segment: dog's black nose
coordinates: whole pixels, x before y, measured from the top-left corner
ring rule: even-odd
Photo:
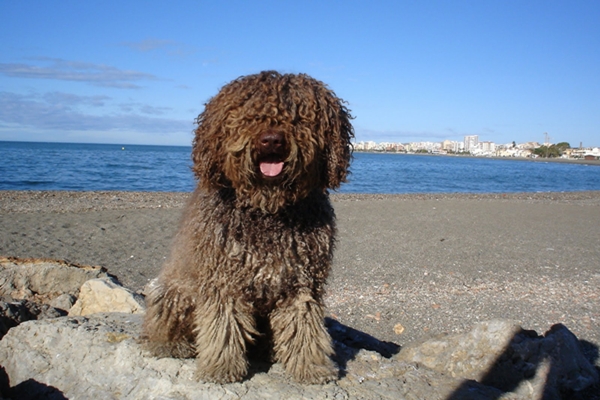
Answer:
[[[276,153],[281,152],[285,147],[285,138],[283,134],[278,132],[271,131],[267,131],[260,136],[259,141],[259,146],[263,152]]]

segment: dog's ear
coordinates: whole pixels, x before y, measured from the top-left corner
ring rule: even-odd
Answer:
[[[205,189],[218,189],[228,186],[226,177],[223,172],[223,136],[220,131],[223,125],[219,118],[220,113],[210,109],[215,107],[209,102],[205,106],[205,110],[196,118],[197,127],[194,132],[195,134],[192,147],[192,155],[193,165],[192,169],[199,181],[199,185]]]
[[[286,75],[292,83],[284,90],[292,102],[298,119],[307,125],[312,136],[309,143],[316,144],[318,166],[319,180],[318,185],[324,189],[337,189],[346,179],[352,157],[354,132],[351,122],[352,116],[345,101],[341,99],[324,83],[304,74],[296,75]]]
[[[334,103],[329,105],[327,112],[328,128],[325,133],[327,140],[325,149],[326,163],[326,187],[330,189],[337,189],[346,179],[349,172],[349,168],[352,157],[353,146],[351,141],[354,137],[354,132],[353,127],[350,121],[352,117],[349,110],[345,106],[343,101],[335,96]]]

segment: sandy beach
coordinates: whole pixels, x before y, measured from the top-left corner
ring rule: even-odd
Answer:
[[[442,333],[461,332],[478,321],[500,318],[516,319],[524,328],[543,333],[554,323],[563,323],[595,352],[600,343],[600,192],[555,193],[422,195],[332,195],[337,216],[339,233],[334,265],[327,296],[328,314],[345,324],[383,340],[403,344]],[[141,292],[146,283],[157,275],[169,249],[187,193],[85,192],[23,192],[0,191],[0,256],[56,258],[87,265],[102,265],[126,286]]]

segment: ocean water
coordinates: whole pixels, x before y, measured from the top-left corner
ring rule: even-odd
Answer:
[[[0,190],[60,190],[83,191],[107,190],[130,191],[191,191],[196,183],[191,172],[190,146],[159,146],[56,143],[16,142],[0,142]],[[355,153],[348,182],[338,190],[342,193],[481,193],[571,191],[600,190],[600,166],[590,165],[444,156],[389,154]]]
[[[356,153],[349,184],[341,191],[356,193],[494,193],[517,192],[567,192],[591,190],[600,190],[600,165],[591,165],[511,159],[475,158],[469,157],[391,154]]]

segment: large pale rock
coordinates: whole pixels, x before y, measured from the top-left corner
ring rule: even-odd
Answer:
[[[555,325],[543,336],[538,336],[536,332],[524,330],[514,322],[503,320],[494,320],[479,323],[468,333],[437,338],[406,346],[395,358],[399,360],[416,362],[433,370],[456,377],[462,377],[480,382],[487,385],[531,399],[561,399],[561,393],[578,393],[598,382],[598,373],[594,367],[583,355],[577,337],[562,324]]]
[[[450,374],[455,377],[463,377],[475,380],[481,379],[493,364],[509,345],[515,336],[521,332],[522,328],[513,321],[501,320],[494,320],[480,323],[476,325],[467,333],[450,336],[443,336],[420,343],[414,343],[404,347],[397,357],[401,360],[411,360],[432,369]]]
[[[109,276],[104,268],[96,266],[85,266],[60,260],[40,259],[23,259],[11,257],[0,257],[0,297],[11,299],[24,299],[46,304],[61,295],[66,294],[77,296],[79,289],[83,283],[91,279]]]
[[[109,277],[94,279],[87,281],[81,286],[78,299],[69,311],[69,316],[80,316],[105,312],[140,313],[144,312],[145,308],[143,297],[122,286]]]
[[[3,367],[12,387],[9,396],[15,399],[53,398],[144,399],[230,399],[299,398],[322,399],[327,398],[404,399],[532,399],[531,392],[518,392],[518,384],[513,392],[438,371],[425,367],[419,362],[397,356],[387,358],[398,349],[393,344],[385,343],[333,321],[327,322],[335,343],[336,359],[342,370],[339,381],[323,385],[302,385],[290,380],[279,365],[254,364],[248,379],[240,383],[221,385],[198,382],[193,379],[194,360],[158,359],[146,355],[137,340],[142,318],[139,314],[93,314],[87,317],[69,317],[25,322],[11,330],[0,342],[0,363]],[[557,341],[538,347],[529,347],[531,351],[546,352],[545,346],[564,346],[571,334],[564,328],[555,328],[554,333],[547,335]],[[541,362],[532,378],[552,375],[553,362]],[[574,374],[569,379],[579,381]],[[475,370],[476,363],[468,361]],[[444,357],[447,353],[441,352],[438,357]],[[486,337],[476,336],[483,340],[490,340]],[[519,343],[529,341],[529,336]],[[488,365],[480,364],[482,369]]]

